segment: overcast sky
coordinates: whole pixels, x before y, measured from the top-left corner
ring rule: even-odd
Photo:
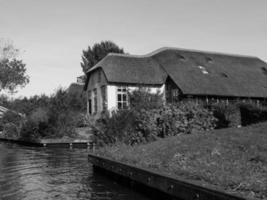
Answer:
[[[145,54],[162,47],[166,46],[240,54],[253,55],[267,61],[267,0],[261,0],[93,0],[0,0],[0,37],[12,39],[15,45],[23,51],[21,57],[27,65],[28,74],[30,78],[30,82],[25,88],[20,90],[16,96],[29,96],[42,93],[51,94],[58,86],[68,87],[70,83],[76,81],[76,77],[82,74],[80,64],[82,50],[93,44],[102,40],[112,40],[131,54]]]

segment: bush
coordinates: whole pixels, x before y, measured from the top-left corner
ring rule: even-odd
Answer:
[[[213,116],[213,114],[202,106],[191,102],[180,102],[179,104],[162,106],[156,109],[138,109],[134,108],[115,112],[110,116],[107,114],[102,116],[93,127],[93,131],[96,143],[99,145],[110,144],[120,142],[131,145],[153,141],[160,137],[162,138],[179,134],[184,133],[186,134],[209,130],[215,127],[216,120]]]
[[[114,143],[118,141],[122,141],[124,139],[126,135],[128,135],[132,133],[133,122],[134,118],[134,113],[130,110],[120,110],[116,112],[112,112],[111,116],[107,113],[103,113],[100,119],[99,118],[93,126],[92,124],[92,130],[94,134],[94,142],[95,142],[99,145],[109,144]]]
[[[206,105],[207,109],[208,108],[212,111],[214,116],[217,120],[216,125],[216,129],[232,127],[236,127],[240,125],[241,125],[241,120],[240,111],[238,103],[231,103],[227,105],[228,104],[222,103],[217,103],[213,104]]]
[[[1,120],[1,122],[3,125],[7,123],[12,123],[18,126],[20,125],[23,118],[22,117],[22,116],[17,113],[13,111],[7,110],[9,111],[5,112]]]
[[[21,126],[23,119],[23,117],[17,113],[13,111],[8,110],[7,113],[6,111],[0,121],[1,127],[1,128],[3,131],[4,138],[5,137],[11,139],[15,139],[19,137],[19,134]]]
[[[7,123],[5,123],[3,129],[3,136],[8,139],[18,139],[19,137],[19,133],[20,131],[17,125],[13,123],[9,122]]]
[[[159,108],[163,106],[163,95],[158,92],[154,94],[152,93],[150,93],[150,89],[144,88],[140,88],[138,89],[128,93],[130,105],[131,108],[137,110],[143,109],[148,110],[155,109]]]
[[[54,135],[49,135],[53,137],[58,137],[60,138],[64,136],[72,137],[76,136],[75,129],[77,122],[77,117],[76,119],[77,114],[74,112],[69,111],[65,111],[65,112],[58,113],[54,116],[52,118],[51,114],[53,113],[50,113],[50,123],[52,127],[52,134]],[[51,120],[53,120],[55,121],[51,121]]]
[[[64,136],[73,137],[77,136],[76,135],[75,130],[76,125],[78,124],[77,119],[79,120],[78,115],[76,112],[67,111],[61,112],[52,112],[49,110],[43,108],[39,108],[31,114],[32,115],[27,118],[27,122],[23,124],[23,132],[24,130],[23,137],[26,138],[31,138],[33,134],[33,136],[39,138],[60,138]]]
[[[4,117],[0,122],[0,128],[4,126],[4,123],[14,123],[19,129],[22,125],[22,132],[21,137],[27,140],[28,139],[30,140],[38,138],[60,138],[64,136],[75,137],[76,135],[75,131],[75,127],[82,127],[86,125],[85,117],[80,113],[85,111],[86,107],[86,102],[85,95],[81,93],[81,95],[70,93],[66,89],[59,88],[54,94],[49,97],[45,95],[37,96],[37,95],[29,98],[17,99],[13,101],[8,100],[5,96],[0,96],[0,101],[2,102],[10,108],[18,111],[26,115],[25,120],[21,120],[19,115],[14,112],[7,112]]]
[[[50,130],[52,129],[50,123],[49,124],[49,119],[48,110],[45,108],[36,108],[38,109],[34,110],[28,118],[28,120],[32,122],[32,125],[35,124],[35,128],[38,133],[38,137],[45,137],[50,136],[52,131]]]
[[[77,113],[75,117],[75,127],[86,127],[87,125],[87,119],[86,114],[81,113]]]
[[[164,107],[160,112],[159,124],[162,130],[162,137],[164,137],[178,134],[179,133],[193,133],[197,132],[210,130],[214,128],[216,124],[216,120],[214,117],[212,112],[207,109],[201,104],[197,104],[188,100],[187,102],[180,102],[174,105],[169,105]]]
[[[24,140],[25,141],[37,141],[40,137],[38,130],[38,124],[34,121],[29,118],[29,119],[26,120],[23,125],[21,131],[20,135],[20,139]]]
[[[250,103],[251,104],[246,103],[244,103],[239,105],[240,109],[241,117],[242,126],[246,126],[254,123],[258,123],[260,122],[267,121],[267,107],[263,107],[255,106],[257,105]]]

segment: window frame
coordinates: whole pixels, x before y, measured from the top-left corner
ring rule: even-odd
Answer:
[[[93,91],[89,90],[87,96],[88,94],[88,112],[91,116],[92,112],[92,92]]]
[[[118,86],[116,92],[117,90],[116,95],[117,100],[116,103],[117,109],[127,109],[128,107],[128,90],[126,86]],[[119,100],[119,96],[121,96],[120,98]]]

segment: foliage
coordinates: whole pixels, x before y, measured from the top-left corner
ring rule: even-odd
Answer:
[[[259,106],[258,106],[254,104],[243,103],[239,105],[240,109],[242,125],[246,126],[254,123],[258,123],[260,122],[267,121],[267,107]]]
[[[22,137],[29,139],[33,137],[38,138],[60,138],[64,136],[75,137],[76,135],[75,131],[75,127],[84,126],[84,116],[80,113],[85,111],[85,101],[84,97],[79,96],[76,94],[71,94],[66,90],[59,88],[51,97],[43,96],[39,97],[31,98],[25,101],[26,102],[32,103],[33,107],[28,111],[27,116],[27,122],[23,126],[23,130]]]
[[[62,88],[59,88],[52,96],[40,95],[36,95],[28,98],[26,97],[20,99],[20,98],[14,100],[10,100],[5,96],[0,96],[0,100],[1,104],[2,105],[12,110],[16,110],[17,112],[25,114],[26,116],[30,116],[32,112],[39,108],[55,109],[60,110],[64,110],[69,109],[79,112],[77,111],[84,112],[86,109],[86,98],[84,94],[69,93],[68,91]]]
[[[111,114],[111,116],[107,114],[103,115],[96,123],[93,127],[93,131],[96,143],[100,145],[115,143],[119,141],[130,145],[149,142],[157,139],[175,135],[183,133],[193,133],[213,129],[216,121],[211,112],[210,112],[201,105],[190,102],[181,102],[176,105],[167,105],[159,107],[155,109],[143,109],[145,108],[137,109],[135,107],[125,110],[120,110]]]
[[[4,124],[3,129],[3,135],[5,138],[12,139],[17,139],[19,136],[19,131],[20,133],[19,127],[15,124],[11,122],[8,122]]]
[[[242,194],[244,197],[266,199],[267,197],[267,147],[266,149],[267,140],[266,133],[267,123],[264,123],[242,128],[234,128],[215,130],[201,134],[180,135],[159,140],[151,143],[132,146],[126,145],[122,143],[117,143],[111,146],[105,146],[97,150],[95,154],[139,167],[157,170],[161,173],[165,173],[174,177],[196,181],[201,185],[216,187],[227,192]]]
[[[164,104],[162,95],[159,91],[156,93],[151,93],[150,89],[148,88],[143,88],[141,87],[131,92],[128,92],[129,101],[130,103],[130,107],[135,109],[136,110],[146,109],[147,110],[160,108]]]
[[[228,105],[224,103],[220,102],[221,103],[215,103],[206,105],[206,107],[212,111],[214,115],[214,116],[217,120],[216,125],[216,129],[232,127],[236,127],[240,125],[241,125],[241,118],[240,114],[239,103],[229,103]]]
[[[30,98],[25,97],[21,99],[19,98],[14,100],[10,100],[4,103],[3,105],[8,108],[14,110],[18,111],[17,112],[25,114],[27,116],[28,116],[38,108],[41,107],[48,107],[50,103],[50,97],[43,95],[37,96],[39,95],[34,95],[36,96],[28,97]]]
[[[13,44],[13,41],[9,39],[4,38],[0,38],[0,60],[7,59],[11,59],[16,58],[19,54],[19,49],[15,48]]]
[[[51,133],[51,125],[49,123],[49,119],[48,110],[44,108],[39,107],[34,111],[31,114],[28,118],[28,121],[31,121],[33,126],[34,123],[35,125],[35,127],[39,137],[45,137],[50,135]]]
[[[22,127],[22,128],[20,132],[20,139],[24,140],[25,141],[37,141],[40,136],[38,130],[38,124],[34,121],[30,119],[26,120]]]
[[[258,105],[257,106],[255,102],[253,102],[233,101],[235,102],[231,102],[227,105],[224,103],[217,103],[205,105],[209,110],[213,111],[214,115],[214,116],[217,120],[216,127],[217,129],[224,128],[232,127],[236,127],[240,125],[245,126],[255,123],[264,122],[262,121],[267,121],[267,108],[266,106]]]
[[[88,46],[87,50],[83,50],[81,66],[83,70],[84,74],[85,73],[98,62],[102,59],[109,53],[113,52],[114,53],[124,53],[124,50],[117,45],[111,41],[102,41],[99,43],[95,43],[92,47]]]
[[[20,125],[23,118],[21,115],[13,111],[8,110],[8,111],[4,113],[3,117],[0,120],[2,125],[3,124],[12,123],[18,126]]]
[[[75,127],[80,127],[78,128],[85,127],[87,126],[87,119],[86,114],[82,113],[77,113],[75,117],[76,121],[75,119]]]
[[[26,74],[26,69],[25,65],[22,60],[19,60],[16,58],[18,53],[18,49],[15,49],[12,43],[7,42],[6,44],[4,40],[0,40],[0,90],[6,90],[10,92],[16,92],[16,88],[19,86],[23,87],[24,86],[29,82],[29,78]]]

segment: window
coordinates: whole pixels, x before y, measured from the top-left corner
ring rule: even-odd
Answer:
[[[117,90],[117,108],[120,109],[126,109],[128,105],[127,89],[126,87],[118,87]]]
[[[227,78],[229,76],[225,73],[220,73],[221,76]]]
[[[172,94],[171,93],[172,97],[172,102],[177,102],[179,99],[179,90],[176,88],[171,90]]]
[[[92,100],[91,97],[92,99],[91,92],[91,91],[88,91],[88,112],[91,116],[92,112]]]
[[[101,89],[102,103],[102,109],[103,111],[107,110],[107,96],[106,91],[107,93],[106,89],[106,86],[102,86]]]
[[[181,61],[185,61],[186,60],[185,57],[179,54],[177,54],[178,59]]]
[[[213,60],[211,59],[213,58],[207,57],[206,60],[208,63],[212,63]]]
[[[97,106],[98,108],[97,103],[97,89],[95,89],[93,90],[94,102],[94,113],[98,112],[97,111]]]
[[[264,75],[267,75],[267,68],[263,67],[261,69]]]

